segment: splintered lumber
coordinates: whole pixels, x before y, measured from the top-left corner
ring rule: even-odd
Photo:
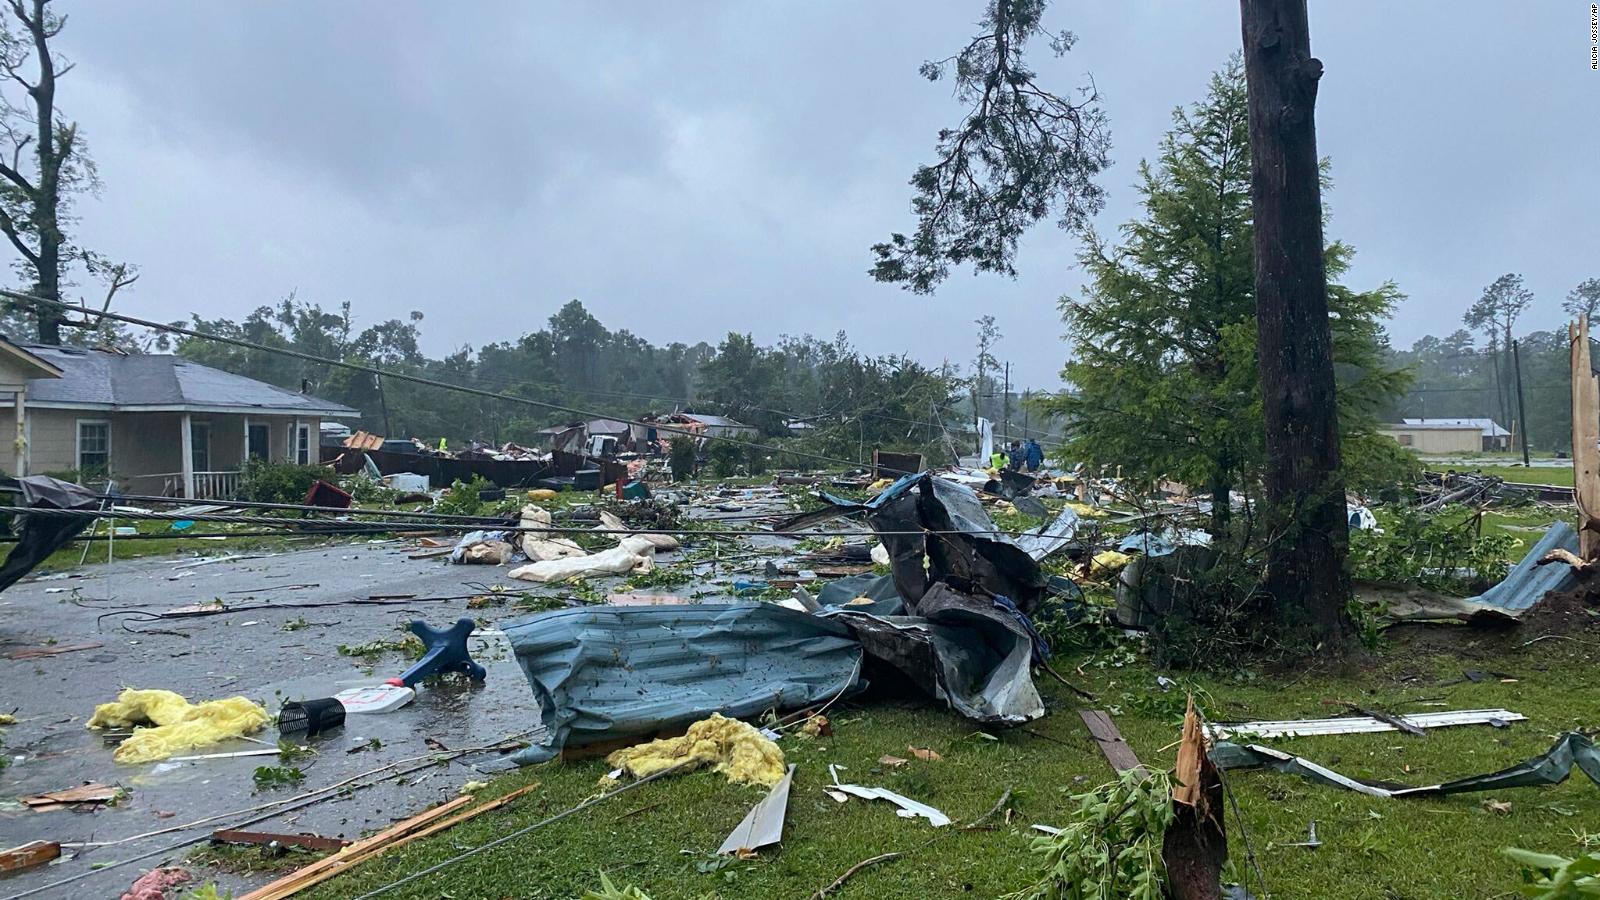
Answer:
[[[1123,738],[1107,713],[1101,710],[1080,710],[1080,715],[1106,759],[1119,775],[1127,771],[1134,770],[1141,772],[1143,777],[1148,777],[1149,773]]]
[[[1574,498],[1578,510],[1579,554],[1586,562],[1600,559],[1600,388],[1591,367],[1588,315],[1583,315],[1569,328],[1571,373],[1572,435]]]
[[[458,812],[462,807],[471,804],[473,797],[460,797],[399,823],[380,833],[352,844],[341,851],[289,874],[244,896],[239,900],[279,900],[331,879],[349,868],[390,850],[450,828],[459,823],[504,806],[538,788],[540,784],[534,783],[466,811]]]
[[[61,847],[60,842],[50,841],[34,841],[17,847],[0,851],[0,872],[10,872],[17,871],[46,863],[60,857]]]

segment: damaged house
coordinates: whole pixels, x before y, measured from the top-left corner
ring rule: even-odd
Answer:
[[[230,498],[236,490],[241,467],[248,458],[307,464],[317,463],[320,428],[323,418],[355,419],[361,414],[353,408],[205,366],[170,354],[128,354],[117,351],[55,346],[18,345],[0,338],[0,429],[17,439],[0,445],[0,466],[13,475],[75,471],[88,480],[113,478],[124,492],[201,499]]]

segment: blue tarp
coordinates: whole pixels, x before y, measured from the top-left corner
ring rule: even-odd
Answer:
[[[651,607],[586,607],[543,613],[505,625],[505,631],[540,706],[540,719],[549,734],[549,744],[524,749],[515,758],[524,765],[552,759],[564,746],[648,734],[664,728],[687,725],[717,711],[734,718],[753,718],[770,709],[793,709],[824,702],[859,688],[864,649],[845,624],[762,602]]]

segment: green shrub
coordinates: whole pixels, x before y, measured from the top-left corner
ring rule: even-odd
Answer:
[[[479,492],[495,489],[496,485],[479,475],[474,475],[471,481],[465,482],[458,480],[452,483],[450,490],[436,501],[433,511],[446,514],[465,516],[476,516],[485,515],[485,509],[489,504],[479,499]]]
[[[752,476],[764,474],[767,468],[767,450],[753,446],[748,446],[746,454],[746,465],[747,473]]]
[[[694,474],[697,451],[697,447],[695,439],[685,436],[681,436],[671,439],[669,443],[669,453],[668,462],[674,481],[688,481]]]
[[[728,478],[736,475],[744,454],[743,450],[740,445],[726,441],[720,440],[712,443],[709,450],[710,463],[713,474],[719,478]]]
[[[329,476],[330,470],[320,466],[268,462],[260,459],[252,458],[242,468],[235,497],[244,501],[300,504],[314,483]]]

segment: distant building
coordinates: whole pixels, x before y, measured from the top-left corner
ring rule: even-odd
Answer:
[[[1381,425],[1378,431],[1395,439],[1400,445],[1422,453],[1467,453],[1510,450],[1511,433],[1490,418],[1405,418],[1401,423]]]

